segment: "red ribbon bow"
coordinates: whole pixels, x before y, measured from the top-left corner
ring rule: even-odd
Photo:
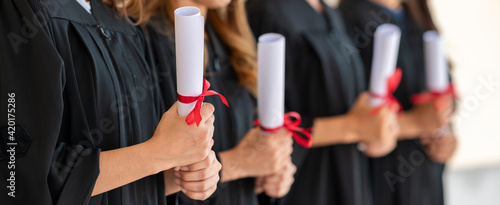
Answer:
[[[413,104],[422,104],[434,101],[443,96],[447,96],[448,95],[454,97],[452,98],[457,98],[454,87],[451,83],[449,83],[447,89],[441,92],[431,91],[419,94],[416,94],[410,97],[412,98],[410,99]],[[443,106],[439,103],[434,106],[438,110]]]
[[[455,98],[456,98],[456,94],[454,88],[454,86],[450,83],[447,88],[446,90],[440,92],[432,91],[420,94],[416,94],[411,97],[411,102],[415,104],[420,104],[427,103],[433,101],[442,96],[449,95]]]
[[[312,137],[310,132],[312,128],[307,128],[305,129],[298,126],[301,124],[301,119],[300,115],[296,112],[289,112],[284,115],[284,121],[283,125],[275,128],[266,128],[261,126],[260,123],[259,119],[258,119],[254,122],[254,126],[259,126],[263,131],[271,133],[275,132],[279,130],[283,127],[284,127],[289,131],[291,132],[293,137],[296,141],[299,144],[304,147],[309,148],[312,146]],[[300,134],[305,135],[305,140],[304,138],[300,136]]]
[[[203,79],[203,90],[200,96],[183,96],[178,93],[177,94],[177,98],[179,102],[187,104],[191,103],[196,102],[194,109],[190,112],[186,118],[186,121],[188,125],[190,125],[195,122],[198,127],[202,119],[201,113],[201,107],[205,97],[208,96],[214,95],[218,95],[223,103],[227,106],[229,107],[228,103],[225,97],[218,93],[212,90],[208,90],[209,86],[210,88],[210,83],[205,79]]]
[[[386,104],[391,110],[395,111],[399,111],[403,108],[402,107],[399,101],[392,95],[395,90],[396,90],[400,83],[402,75],[402,72],[400,68],[396,68],[395,72],[387,79],[387,90],[385,95],[380,95],[375,93],[371,93],[372,97],[377,98],[382,100],[386,103],[373,109],[371,113],[373,115],[377,114]]]

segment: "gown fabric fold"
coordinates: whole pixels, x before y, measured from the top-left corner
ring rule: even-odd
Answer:
[[[35,204],[39,205],[52,204],[139,204],[164,205],[166,200],[162,173],[153,175],[91,198],[91,193],[99,173],[99,160],[100,152],[129,146],[148,140],[153,134],[164,109],[156,72],[151,64],[152,58],[147,42],[141,30],[133,26],[101,2],[96,0],[91,0],[92,14],[90,14],[75,1],[35,0],[6,0],[1,2],[0,11],[0,70],[1,116],[7,116],[7,93],[16,93],[16,123],[19,127],[18,141],[31,141],[18,146],[28,148],[23,156],[17,156],[15,173],[16,181],[16,197],[12,198],[2,192],[0,198],[1,204]],[[0,163],[0,175],[3,179],[7,178],[10,170],[6,169],[8,160],[2,159]],[[7,124],[6,117],[1,117],[0,125],[3,129]],[[7,180],[0,180],[0,186],[6,187]]]
[[[398,12],[390,11],[374,3],[364,0],[346,1],[339,6],[345,21],[346,29],[360,51],[366,69],[366,82],[368,82],[373,54],[373,34],[377,26],[384,23],[391,23],[400,27],[402,32],[397,67],[401,68],[403,73],[401,82],[394,95],[401,103],[404,110],[409,110],[413,106],[409,99],[412,95],[425,91],[425,75],[423,43],[422,37],[423,31],[411,17],[407,8],[403,3],[403,10]],[[431,160],[427,154],[425,149],[418,139],[399,141],[396,149],[387,156],[370,160],[371,166],[370,171],[372,175],[374,205],[444,205],[443,193],[442,174],[444,170],[444,165]]]
[[[360,93],[366,89],[363,65],[357,50],[346,34],[344,26],[338,12],[328,7],[323,3],[325,9],[323,14],[317,13],[306,1],[298,0],[248,0],[247,7],[250,25],[256,37],[269,32],[281,33],[286,39],[285,110],[299,112],[303,120],[302,127],[311,127],[315,118],[341,115],[346,113],[351,107]],[[297,170],[294,183],[289,193],[276,203],[285,205],[302,204],[328,205],[335,204],[364,205],[371,204],[371,187],[369,183],[368,160],[357,148],[356,144],[335,145],[309,149],[304,148],[295,144],[292,158]]]

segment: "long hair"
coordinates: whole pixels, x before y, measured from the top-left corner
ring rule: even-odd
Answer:
[[[407,0],[402,4],[406,7],[410,14],[416,22],[420,27],[422,29],[425,31],[430,30],[437,30],[437,29],[432,18],[428,5],[428,1],[426,0]]]
[[[230,62],[238,77],[239,83],[247,87],[251,93],[255,95],[257,90],[257,75],[256,46],[255,41],[247,20],[244,0],[232,0],[230,4],[224,8],[214,9],[208,9],[207,14],[207,20],[224,43],[230,50]],[[125,11],[130,17],[135,18],[137,23],[141,25],[145,25],[154,18],[163,21],[166,26],[174,26],[174,12],[176,8],[174,0],[128,0]],[[117,2],[122,0],[113,0]]]

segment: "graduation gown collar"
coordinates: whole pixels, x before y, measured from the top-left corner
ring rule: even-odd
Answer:
[[[134,28],[133,30],[132,26],[124,17],[119,15],[106,5],[100,0],[90,0],[92,14],[88,13],[76,0],[66,0],[62,1],[52,0],[41,0],[41,3],[46,6],[44,8],[48,10],[48,14],[53,18],[64,19],[73,22],[85,25],[94,26],[99,26],[104,28],[113,30],[125,33],[135,33]]]

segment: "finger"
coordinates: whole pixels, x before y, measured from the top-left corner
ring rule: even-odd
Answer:
[[[264,185],[271,184],[272,184],[276,185],[280,183],[284,178],[285,173],[277,173],[266,177],[266,181],[265,181]]]
[[[284,128],[280,129],[278,132],[274,133],[278,139],[279,138],[280,138],[285,140],[289,138],[291,138],[292,134],[288,129]]]
[[[284,171],[289,163],[291,163],[291,151],[288,151],[291,149],[283,149],[280,154],[278,159],[277,160],[277,166],[280,168],[277,171],[279,172]]]
[[[215,156],[215,152],[212,150],[211,149],[208,155],[205,159],[201,161],[181,168],[182,171],[192,172],[208,168],[209,167],[210,167],[216,158]]]
[[[213,105],[209,103],[203,103],[203,105],[200,112],[202,119],[202,123],[203,123],[208,119],[209,119],[212,114],[213,116],[213,112],[214,114],[215,109]]]
[[[221,168],[221,166],[219,162],[218,161],[214,161],[212,165],[213,166],[207,167],[209,168],[199,170],[197,171],[189,172],[185,172],[183,171],[179,172],[179,176],[182,180],[187,181],[196,181],[205,180],[218,174]]]
[[[175,115],[173,116],[178,116],[178,102],[176,101],[169,109],[167,112],[168,113],[174,113],[175,111]]]
[[[393,151],[396,146],[396,141],[390,141],[386,142],[383,142],[371,143],[366,146],[365,153],[368,157],[376,158],[384,156],[388,154]]]
[[[371,94],[367,91],[366,91],[362,93],[361,93],[358,98],[360,98],[358,99],[362,102],[367,102],[370,98]]]
[[[210,125],[213,125],[215,121],[215,116],[214,115],[210,115],[210,117],[203,123],[208,126]]]
[[[264,190],[265,190],[267,195],[272,197],[279,198],[280,198],[287,194],[290,188],[290,186],[292,183],[290,179],[286,179],[288,180],[285,180],[280,183],[269,183],[264,186]]]
[[[217,187],[216,185],[215,185],[204,191],[199,192],[197,191],[188,190],[183,188],[181,188],[181,191],[187,196],[192,199],[197,200],[205,200],[211,196],[215,191]]]
[[[256,187],[260,187],[264,184],[266,177],[257,177],[255,180]]]
[[[191,191],[200,192],[208,190],[212,186],[217,184],[219,180],[219,176],[217,175],[215,175],[207,179],[199,181],[184,181],[181,179],[176,178],[176,183],[179,182],[181,187],[187,190]]]
[[[425,145],[431,143],[432,139],[428,138],[420,138],[420,140],[419,140],[422,145]]]
[[[264,188],[261,186],[256,186],[254,190],[254,193],[257,195],[259,195],[264,192]]]

